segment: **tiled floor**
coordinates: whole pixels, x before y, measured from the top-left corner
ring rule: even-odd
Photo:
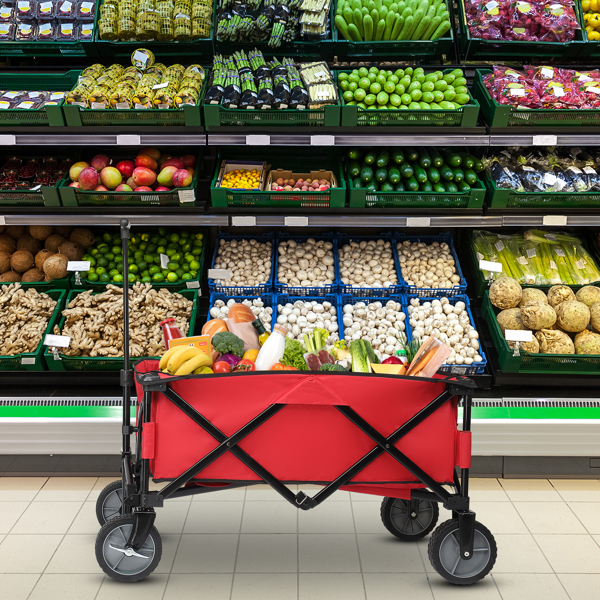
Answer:
[[[339,492],[315,511],[299,512],[265,486],[170,501],[158,511],[156,525],[163,540],[163,557],[153,576],[137,584],[119,584],[104,576],[96,562],[93,545],[99,528],[95,515],[95,501],[100,490],[112,480],[92,478],[0,478],[0,597],[11,600],[184,600],[201,597],[206,600],[385,600],[408,598],[415,600],[448,600],[459,597],[477,600],[523,600],[535,597],[547,600],[600,600],[600,480],[472,480],[473,510],[496,537],[499,555],[491,576],[469,588],[452,587],[434,572],[427,558],[427,539],[415,544],[399,542],[384,529],[379,516],[380,498]],[[450,516],[441,509],[440,523]]]

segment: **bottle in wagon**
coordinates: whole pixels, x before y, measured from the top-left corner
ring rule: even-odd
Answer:
[[[259,345],[262,347],[270,335],[267,331],[260,319],[255,319],[252,324],[256,330],[258,337]]]
[[[256,371],[263,371],[270,370],[272,366],[280,361],[283,356],[285,349],[285,339],[289,331],[286,325],[276,324],[273,329],[272,333],[264,343],[259,352],[256,362]]]
[[[165,350],[170,350],[170,340],[184,337],[180,330],[178,328],[175,323],[175,318],[169,318],[159,323],[162,329],[165,348]]]

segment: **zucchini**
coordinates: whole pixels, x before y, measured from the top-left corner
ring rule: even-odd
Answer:
[[[387,165],[389,161],[389,152],[386,150],[382,150],[379,154],[376,160],[376,163],[377,167],[381,168],[387,166]]]
[[[347,26],[354,23],[354,16],[353,9],[345,3],[342,13],[343,18],[346,22]]]
[[[357,27],[354,23],[348,25],[348,30],[349,34],[352,39],[352,41],[357,41],[355,42],[363,41],[363,38],[359,31]]]
[[[432,161],[432,165],[437,168],[441,167],[444,163],[444,161],[440,153],[433,147],[429,149]]]
[[[451,167],[455,168],[460,166],[462,162],[462,159],[459,153],[446,150],[445,149],[442,153],[445,163]]]
[[[411,161],[409,162],[414,162],[418,161],[419,157],[419,153],[416,149],[412,148],[406,148],[405,150],[406,160]]]
[[[348,152],[348,157],[352,160],[360,160],[362,153],[361,149],[355,148],[351,148]]]
[[[476,173],[483,171],[484,167],[484,166],[481,160],[477,157],[473,155],[468,155],[473,159],[474,163],[474,164],[472,168]]]
[[[371,193],[374,193],[378,191],[377,184],[373,181],[372,181],[366,185],[366,190]]]
[[[375,37],[375,41],[383,41],[383,37],[385,29],[386,21],[383,19],[381,17],[376,27]]]
[[[356,177],[355,179],[354,177],[353,184],[354,188],[363,188],[364,186],[362,181],[360,177]]]
[[[421,148],[419,152],[420,157],[419,158],[419,162],[422,167],[426,169],[430,167],[432,163],[432,161],[429,153],[426,148]]]
[[[433,192],[433,188],[432,184],[428,181],[421,183],[420,190],[420,191],[427,192]]]
[[[404,18],[401,14],[397,14],[395,20],[391,35],[391,40],[396,40],[398,39],[404,23]]]
[[[462,159],[462,164],[464,168],[468,169],[472,169],[475,163],[474,158],[470,155],[466,153],[460,151],[460,155]]]
[[[447,181],[444,183],[445,187],[445,191],[448,193],[457,193],[458,189],[456,185],[451,181]]]
[[[427,180],[427,174],[424,168],[422,167],[417,163],[413,165],[413,166],[415,174],[415,177],[420,184],[425,183]]]
[[[391,35],[394,25],[396,18],[396,13],[391,11],[390,10],[386,16],[386,23],[383,38],[386,41],[392,40]]]
[[[370,14],[366,14],[363,18],[364,37],[365,41],[372,41],[374,36],[374,29],[373,20]]]
[[[376,162],[376,154],[373,152],[369,152],[365,155],[364,159],[364,163],[368,165],[374,165]]]
[[[380,183],[386,181],[388,176],[388,174],[387,169],[383,168],[378,168],[375,173],[375,177],[376,181]]]
[[[351,39],[350,35],[348,31],[348,25],[342,14],[337,14],[335,17],[335,23],[342,36],[347,40],[350,41]]]
[[[440,182],[433,184],[433,191],[440,193],[445,193],[446,191],[444,184]]]
[[[392,192],[394,191],[394,187],[391,183],[387,182],[383,182],[381,186],[381,192]]]
[[[405,185],[406,185],[408,191],[414,192],[419,191],[419,184],[417,180],[414,176],[412,176],[406,181]]]
[[[401,176],[400,172],[397,168],[393,167],[391,167],[388,171],[388,177],[389,181],[393,184],[396,184],[401,181]]]
[[[452,169],[446,165],[444,164],[439,168],[440,174],[442,179],[446,181],[452,181],[454,177],[454,173]]]
[[[400,170],[399,168],[401,174],[404,179],[408,179],[414,175],[414,171],[412,165],[409,163],[404,163],[400,166]]]
[[[462,182],[459,182],[457,187],[459,192],[467,192],[471,190],[471,186],[467,183],[464,181],[460,181]]]
[[[405,188],[404,182],[400,181],[394,185],[394,191],[399,192],[405,192],[406,190],[406,186]]]
[[[372,181],[374,176],[372,168],[367,166],[363,166],[362,171],[361,169],[360,177],[363,182],[368,183]]]
[[[457,167],[453,169],[454,176],[453,181],[458,182],[463,181],[464,179],[464,172],[461,168]]]
[[[464,172],[464,181],[470,186],[475,185],[477,182],[477,178],[478,180],[476,173],[471,169],[466,169]]]
[[[438,183],[440,180],[440,174],[439,170],[435,167],[432,166],[427,169],[428,180],[433,183]]]
[[[360,9],[355,7],[353,12],[354,20],[354,24],[356,25],[361,36],[364,40],[363,16],[362,13]]]
[[[359,162],[357,161],[351,161],[350,163],[349,170],[350,176],[354,178],[360,176],[361,166]]]
[[[401,164],[404,162],[405,158],[404,154],[401,149],[396,149],[392,151],[392,160],[397,164]]]

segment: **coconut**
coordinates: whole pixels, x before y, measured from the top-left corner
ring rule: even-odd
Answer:
[[[5,283],[20,282],[21,280],[21,274],[13,271],[8,271],[1,275],[0,276],[0,281],[1,283]]]
[[[558,330],[551,330],[545,329],[534,333],[539,345],[541,353],[552,354],[575,354],[575,348],[572,340],[565,332]]]
[[[534,354],[538,354],[540,350],[538,341],[534,336],[531,341],[527,342],[519,342],[519,350]],[[512,351],[514,349],[517,342],[509,341],[508,344],[509,347]]]
[[[600,335],[589,331],[586,329],[576,335],[574,342],[576,354],[599,355],[600,353]]]
[[[556,309],[557,319],[557,325],[563,330],[569,332],[580,332],[588,326],[591,317],[590,310],[587,305],[576,300],[569,300],[558,305]]]
[[[23,250],[27,251],[31,253],[35,256],[42,248],[42,243],[40,240],[36,239],[26,232],[24,235],[20,237],[17,241],[17,250]]]
[[[35,257],[35,264],[38,269],[43,270],[43,267],[44,263],[47,259],[48,258],[54,254],[54,253],[48,250],[44,249],[38,252]]]
[[[9,270],[10,270],[10,259],[11,255],[9,253],[5,252],[0,252],[0,274],[4,273]]]
[[[36,239],[41,241],[45,241],[53,232],[54,227],[50,226],[46,226],[32,225],[34,226],[29,226],[28,230],[30,235]]]
[[[57,253],[60,245],[66,241],[64,237],[55,233],[48,237],[45,241],[45,249],[49,250],[52,252]]]
[[[573,291],[568,286],[562,285],[555,285],[549,289],[548,294],[548,301],[550,305],[555,309],[560,303],[571,300],[575,300],[575,295]]]
[[[501,309],[510,309],[518,306],[522,298],[522,289],[520,285],[515,279],[508,277],[501,277],[493,282],[489,291],[489,297],[492,304]]]
[[[533,301],[548,303],[548,299],[545,293],[541,290],[534,288],[524,288],[522,291],[522,297],[521,301],[519,305],[521,307],[527,303]]]
[[[4,233],[15,240],[17,240],[27,232],[25,226],[19,225],[15,225],[13,226],[7,226]]]
[[[497,316],[497,321],[503,333],[506,330],[525,330],[522,319],[521,310],[517,308],[512,308],[501,311]]]
[[[34,267],[35,268],[30,269],[23,274],[21,281],[24,282],[37,282],[44,281],[45,277],[44,272],[39,269]]]
[[[70,236],[70,241],[74,242],[86,249],[94,244],[95,238],[92,232],[87,229],[80,228],[73,231]]]
[[[59,253],[67,256],[69,260],[73,261],[77,261],[81,259],[84,254],[83,248],[79,244],[70,241],[66,241],[59,246]]]
[[[600,288],[592,286],[586,286],[579,289],[576,293],[576,299],[590,307],[595,303],[600,301]]]
[[[54,254],[45,261],[43,266],[43,270],[46,275],[46,280],[60,279],[67,276],[67,264],[69,260],[65,255],[59,254]]]
[[[55,226],[54,229],[54,234],[55,234],[59,235],[65,239],[69,239],[70,236],[74,229],[73,227],[69,226]]]
[[[592,327],[598,331],[600,331],[600,302],[598,302],[593,304],[590,308],[591,320]]]
[[[556,311],[546,302],[536,301],[529,301],[526,305],[521,307],[521,315],[523,324],[526,328],[534,330],[548,329],[553,326],[557,319]]]
[[[35,263],[33,254],[27,251],[21,250],[14,253],[11,257],[10,263],[12,270],[18,273],[23,273],[27,271],[33,267]]]
[[[14,239],[6,235],[0,234],[0,252],[6,252],[10,254],[16,251],[16,243]]]

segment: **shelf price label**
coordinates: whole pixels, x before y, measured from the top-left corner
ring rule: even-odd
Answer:
[[[246,135],[246,145],[261,146],[266,146],[270,145],[270,135]]]
[[[308,217],[298,216],[294,216],[290,217],[284,217],[284,226],[295,227],[304,227],[308,226]]]
[[[193,202],[195,201],[195,193],[193,189],[189,190],[185,190],[181,189],[182,190],[178,190],[178,195],[180,203],[184,203]]]
[[[503,267],[502,263],[483,260],[479,260],[479,268],[482,270],[494,272],[503,272]]]
[[[168,268],[168,264],[170,260],[170,259],[167,255],[163,254],[159,254],[160,258],[161,267],[162,269],[166,269]]]
[[[547,215],[543,217],[543,226],[567,226],[567,216],[561,215]]]
[[[252,216],[232,216],[231,221],[231,226],[256,226],[256,217]]]
[[[532,135],[532,145],[537,146],[553,146],[557,145],[557,135]]]
[[[76,272],[84,272],[89,271],[91,266],[90,261],[68,261],[67,266],[67,271]]]
[[[62,347],[66,348],[69,347],[71,338],[70,336],[66,336],[58,335],[46,334],[44,341],[44,345],[56,347]]]
[[[186,284],[186,288],[189,289],[198,289],[200,294],[200,285],[199,281],[187,281]]]
[[[505,332],[505,338],[507,341],[522,342],[531,342],[533,338],[533,331],[517,330],[511,330],[507,329]]]
[[[4,216],[0,216],[0,225],[5,225],[6,223],[5,217]]]
[[[31,365],[35,364],[35,357],[22,357],[21,360],[21,364],[24,365]]]
[[[141,145],[141,135],[124,134],[120,134],[116,136],[116,141],[117,145],[122,145],[126,146],[135,145]]]
[[[311,135],[310,142],[312,146],[335,146],[335,136],[331,135]]]
[[[215,279],[228,280],[232,278],[234,273],[229,269],[208,269],[208,279]]]
[[[1,135],[0,136],[0,146],[7,146],[16,145],[16,135],[3,134]]]
[[[428,217],[406,217],[406,227],[430,227],[431,219]]]

